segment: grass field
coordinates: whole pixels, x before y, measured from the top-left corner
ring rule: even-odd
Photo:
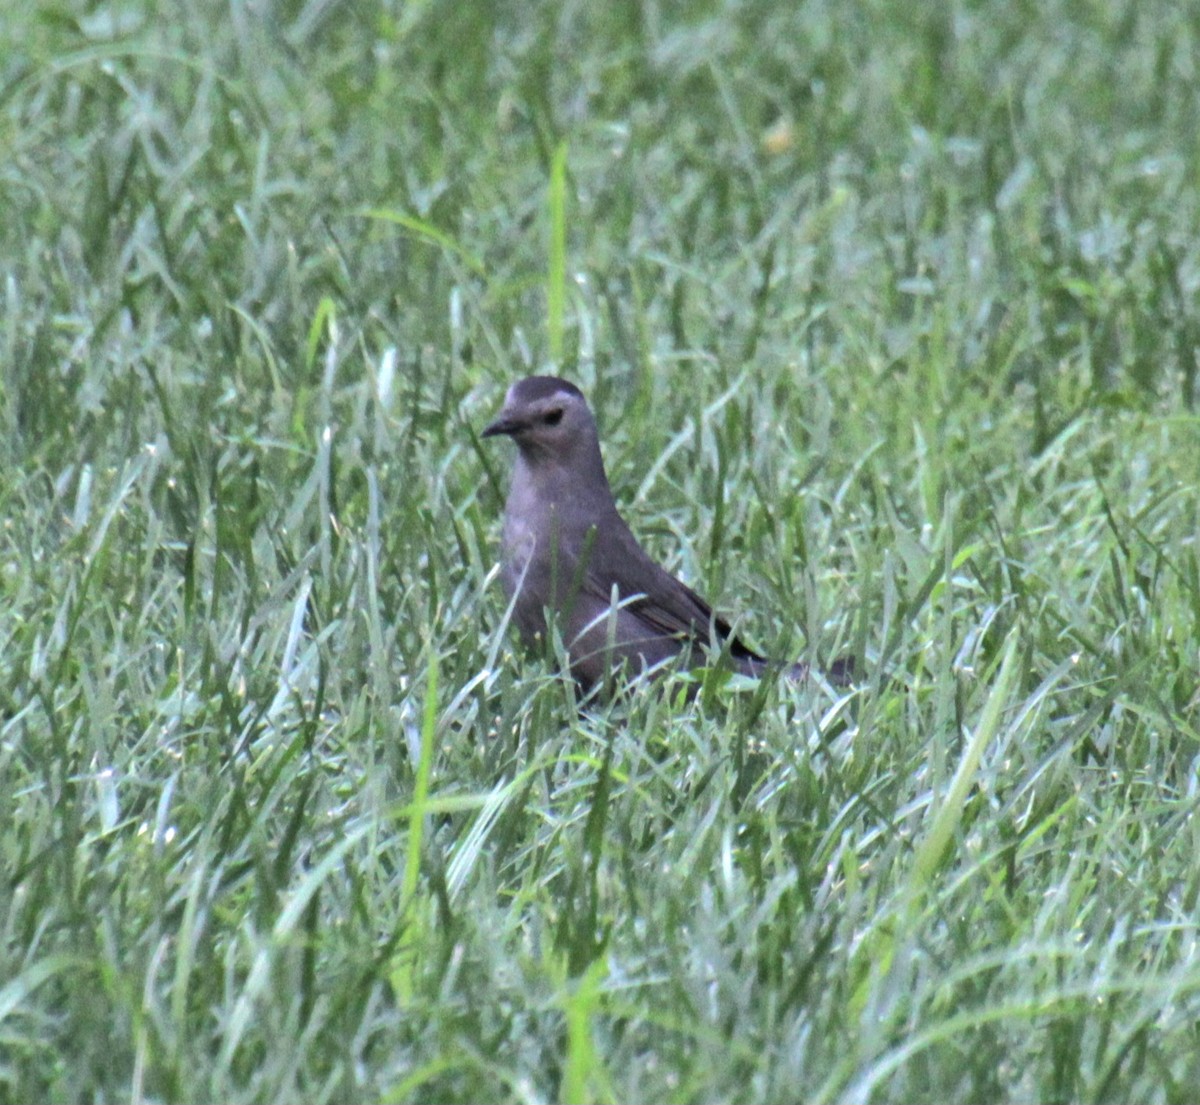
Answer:
[[[1200,19],[1188,5],[1126,0],[632,3],[44,2],[0,5],[0,1101],[1193,1102],[1200,1084],[1200,424]],[[693,703],[680,687],[581,714],[553,664],[515,650],[493,566],[510,449],[476,436],[515,377],[549,369],[575,379],[594,400],[616,497],[642,540],[773,656],[857,659],[853,688],[708,681]]]

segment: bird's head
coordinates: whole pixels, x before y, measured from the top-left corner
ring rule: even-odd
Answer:
[[[535,464],[544,462],[577,463],[581,455],[599,455],[595,422],[582,392],[568,381],[553,376],[530,376],[515,383],[509,388],[501,414],[482,431],[482,437],[505,435],[512,438],[527,461]]]

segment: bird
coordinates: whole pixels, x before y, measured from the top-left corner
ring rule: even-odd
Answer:
[[[565,644],[571,673],[585,695],[612,688],[619,675],[632,680],[658,677],[681,658],[686,667],[710,662],[715,651],[736,672],[757,677],[781,669],[793,680],[806,677],[809,665],[774,663],[744,643],[700,595],[653,560],[637,540],[617,508],[603,462],[596,422],[584,394],[575,384],[556,376],[532,375],[511,384],[499,415],[482,430],[482,438],[505,436],[514,441],[517,451],[504,512],[501,543],[501,581],[512,608],[511,620],[527,645],[546,641],[552,616]],[[839,660],[829,671],[839,682],[846,673],[847,662]]]

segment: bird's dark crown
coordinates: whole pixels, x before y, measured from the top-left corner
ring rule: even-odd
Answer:
[[[578,387],[566,380],[555,376],[530,376],[519,381],[512,387],[511,398],[515,403],[523,405],[537,402],[548,398],[557,393],[565,392],[583,400],[584,396]]]

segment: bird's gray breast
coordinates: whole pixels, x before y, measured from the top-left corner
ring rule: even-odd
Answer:
[[[502,581],[509,597],[533,582],[530,578],[530,570],[537,543],[535,529],[528,519],[517,512],[508,511],[503,529],[502,542],[503,563],[502,568]]]
[[[534,504],[534,509],[522,508],[519,498],[517,503],[510,502],[503,529],[502,544],[502,584],[513,605],[513,620],[525,640],[533,642],[546,631],[545,609],[554,605],[551,582],[555,574],[546,555],[548,519],[544,504]]]

